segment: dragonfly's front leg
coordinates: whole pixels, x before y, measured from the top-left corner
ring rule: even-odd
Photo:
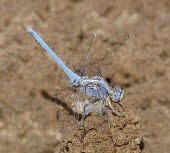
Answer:
[[[113,126],[114,127],[115,127],[108,118],[103,115],[103,113],[99,113],[99,114],[105,121],[109,123],[109,127]]]
[[[107,103],[105,105],[110,108],[115,115],[119,117],[121,117],[125,115],[118,112],[118,111],[114,109],[109,98],[106,99]]]
[[[98,113],[100,116],[101,117],[107,122],[109,123],[110,127],[113,126],[114,128],[114,126],[110,120],[105,116],[102,114],[104,114],[103,109],[105,108],[102,108],[106,106],[105,105],[103,101],[100,101],[101,104],[99,105],[104,105],[100,107],[98,111]]]

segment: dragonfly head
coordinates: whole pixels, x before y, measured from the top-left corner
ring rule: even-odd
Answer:
[[[111,96],[110,97],[112,102],[118,103],[122,108],[124,111],[123,106],[118,102],[122,101],[123,97],[124,98],[125,93],[119,86],[115,86],[111,93]]]
[[[125,92],[118,86],[115,86],[111,93],[111,100],[114,102],[118,102],[122,101],[122,100],[124,97]]]

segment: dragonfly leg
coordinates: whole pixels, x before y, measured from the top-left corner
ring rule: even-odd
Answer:
[[[86,133],[85,123],[84,122],[87,115],[89,115],[89,112],[90,114],[93,110],[94,104],[93,102],[88,102],[90,103],[85,104],[83,108],[83,112],[81,122],[82,120],[83,133],[81,139],[81,143]]]
[[[103,115],[103,111],[101,110],[99,110],[99,115],[107,122],[108,122],[110,127],[113,126],[114,128],[114,126],[111,122],[107,117]]]
[[[81,142],[82,142],[84,137],[86,133],[86,130],[84,122],[85,120],[86,115],[83,115],[82,117],[82,121],[83,133],[81,138]]]
[[[118,112],[118,111],[114,109],[112,105],[110,100],[108,98],[107,100],[108,104],[105,106],[109,107],[116,116],[121,117],[125,115]]]

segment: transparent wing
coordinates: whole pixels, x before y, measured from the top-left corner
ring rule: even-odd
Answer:
[[[107,69],[111,64],[112,66],[114,60],[112,59],[115,55],[119,48],[124,45],[129,36],[128,34],[124,34],[113,39],[114,38],[104,38],[96,36],[93,34],[88,34],[86,35],[82,33],[81,38],[81,39],[77,41],[77,45],[73,50],[75,51],[72,53],[76,55],[75,61],[76,65],[74,65],[74,69],[82,76],[88,75],[93,77],[94,76],[99,75],[101,76]]]
[[[66,88],[62,88],[64,89],[58,89],[56,94],[55,95],[55,99],[54,97],[53,101],[55,104],[54,109],[55,113],[55,117],[57,126],[58,129],[61,134],[61,139],[64,139],[74,128],[78,121],[78,119],[76,113],[73,108],[73,103],[78,97],[76,92],[71,90],[72,89]]]
[[[80,123],[82,113],[83,111],[83,105],[80,105],[80,103],[87,101],[88,97],[87,97],[83,94],[79,92],[79,90],[69,87],[65,87],[67,88],[62,88],[57,90],[55,96],[54,100],[53,100],[55,104],[54,108],[57,127],[59,130],[61,134],[61,138],[63,139],[66,137],[68,137],[75,127],[79,125],[80,128],[81,126],[81,121]]]
[[[126,33],[120,37],[116,40],[111,39],[107,40],[105,40],[107,46],[104,48],[106,48],[107,56],[106,55],[103,59],[103,61],[99,66],[100,68],[99,75],[102,75],[106,70],[109,64],[112,64],[112,59],[115,54],[119,49],[119,48],[123,46],[128,39],[129,37],[130,36]]]
[[[80,35],[78,40],[76,41],[76,45],[73,47],[72,47],[71,51],[72,55],[74,55],[74,56],[70,56],[72,61],[76,61],[72,64],[69,65],[73,65],[72,67],[74,68],[74,72],[77,72],[79,75],[84,76],[88,75],[89,74],[89,70],[91,66],[90,63],[89,65],[92,56],[94,56],[93,51],[95,50],[93,50],[95,37],[94,34],[87,34],[81,33],[81,35]]]

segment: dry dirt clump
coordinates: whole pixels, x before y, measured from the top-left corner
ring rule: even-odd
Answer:
[[[82,143],[80,139],[82,135],[82,128],[80,124],[77,125],[64,140],[61,144],[60,152],[72,152],[70,153],[84,152],[88,153],[95,152],[112,152],[116,153],[129,152],[137,153],[141,152],[142,146],[142,136],[141,132],[140,119],[133,112],[129,111],[127,111],[125,116],[123,117],[118,117],[111,114],[108,115],[109,119],[113,124],[114,127],[110,127],[108,122],[104,121],[102,118],[95,114],[92,114],[86,118],[85,122],[86,126],[87,133],[84,138]]]

